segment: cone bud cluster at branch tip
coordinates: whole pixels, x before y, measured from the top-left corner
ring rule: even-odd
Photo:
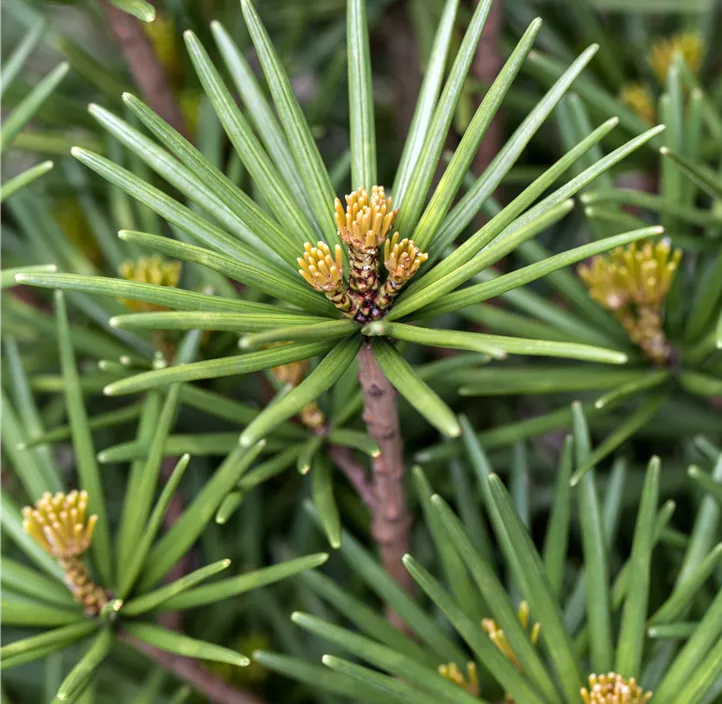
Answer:
[[[34,507],[26,506],[23,510],[23,529],[32,537],[53,557],[61,559],[82,555],[90,545],[97,520],[97,515],[86,516],[88,497],[85,491],[73,491],[66,495],[60,492],[53,495],[47,491],[37,502]]]
[[[661,84],[665,82],[670,68],[673,64],[676,56],[680,56],[692,74],[697,74],[701,68],[703,60],[703,52],[704,48],[702,38],[699,34],[692,32],[685,32],[666,38],[657,40],[653,45],[648,56],[648,63]]]
[[[521,671],[521,666],[516,656],[510,646],[502,629],[500,629],[494,619],[486,618],[482,620],[482,627],[489,636],[492,641],[505,656],[509,660],[514,664],[517,669]],[[530,612],[528,603],[525,601],[521,601],[518,609],[517,616],[524,630],[529,630],[529,620]],[[531,628],[529,634],[532,645],[536,645],[539,637],[540,629],[540,623],[536,621]]]
[[[392,209],[392,199],[385,196],[384,186],[373,186],[370,197],[365,189],[361,188],[345,197],[347,205],[345,211],[339,198],[335,199],[336,222],[341,239],[351,250],[376,252],[377,248],[383,244],[396,218],[399,209]]]
[[[656,242],[633,243],[627,247],[614,249],[609,256],[596,256],[589,265],[581,265],[578,270],[580,276],[586,284],[592,297],[601,305],[615,314],[634,343],[638,345],[649,359],[659,365],[666,364],[671,351],[662,327],[662,309],[664,301],[670,289],[682,255],[680,248],[672,251],[669,238]]]
[[[628,83],[623,86],[619,96],[622,102],[626,104],[640,117],[647,122],[651,124],[655,123],[657,119],[657,114],[654,96],[648,87],[640,83]]]
[[[438,666],[438,672],[440,676],[456,684],[470,694],[476,696],[480,696],[480,689],[476,664],[473,662],[468,662],[466,666],[466,674],[462,672],[456,663],[443,664]]]
[[[119,270],[120,277],[126,280],[163,286],[173,288],[177,287],[180,279],[182,264],[178,261],[167,261],[157,255],[146,257],[141,257],[136,260],[127,260],[120,265]],[[165,311],[166,307],[139,301],[121,299],[122,303],[135,312]]]
[[[342,249],[337,245],[333,254],[326,244],[319,242],[316,248],[306,242],[304,257],[298,259],[300,275],[315,289],[324,293],[346,316],[363,323],[383,317],[403,285],[416,274],[420,265],[428,258],[428,254],[421,253],[410,239],[399,240],[399,232],[388,238],[399,210],[392,208],[392,198],[387,198],[383,186],[373,186],[370,195],[363,187],[346,196],[346,208],[339,199],[335,199],[336,224],[340,238],[347,248],[349,265],[348,287],[344,281]],[[380,279],[379,249],[384,245],[384,262],[388,275],[382,286]]]
[[[23,528],[48,554],[57,559],[64,571],[66,583],[77,602],[82,604],[89,614],[96,615],[109,600],[105,590],[93,583],[81,557],[91,545],[93,533],[98,519],[97,515],[87,516],[88,494],[84,491],[73,491],[66,495],[59,492],[54,495],[47,492],[37,501],[34,507],[26,506],[23,510]]]
[[[417,248],[412,240],[406,239],[399,241],[399,236],[396,232],[391,239],[386,241],[384,249],[384,263],[388,276],[379,295],[379,304],[382,309],[388,309],[399,291],[417,272],[421,264],[428,259],[428,254],[422,252]]]
[[[300,267],[299,274],[315,289],[324,293],[329,300],[340,310],[348,314],[353,310],[353,304],[345,289],[343,276],[344,272],[341,247],[337,245],[333,254],[327,244],[319,241],[315,248],[309,243],[305,244],[303,258],[296,259]]]
[[[652,698],[652,692],[644,692],[633,677],[627,679],[613,672],[606,674],[597,675],[593,674],[588,677],[589,689],[581,688],[581,694],[584,704],[644,704]]]

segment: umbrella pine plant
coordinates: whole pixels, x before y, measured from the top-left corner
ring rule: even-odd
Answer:
[[[646,38],[642,69],[619,38],[656,24],[580,2],[542,22],[533,3],[449,0],[388,4],[371,0],[186,3],[105,0],[72,10],[94,26],[102,10],[127,66],[118,74],[59,23],[46,26],[43,5],[7,0],[12,16],[31,27],[4,64],[0,88],[13,107],[0,128],[0,152],[40,151],[56,156],[3,182],[3,457],[12,468],[3,481],[2,661],[10,694],[30,700],[259,704],[270,701],[532,704],[712,704],[722,695],[719,399],[722,395],[722,286],[719,86],[705,84],[713,48],[709,38],[691,31]],[[424,71],[402,141],[392,143],[388,75],[397,56],[385,36],[400,5],[413,21],[392,28],[422,48]],[[30,89],[17,83],[23,65],[38,45],[68,59]],[[502,47],[494,80],[478,81],[484,40]],[[320,82],[310,101],[299,68]],[[482,150],[493,156],[477,169]]]
[[[174,310],[114,316],[110,325],[128,330],[195,329],[242,332],[245,354],[152,370],[109,384],[104,393],[118,395],[163,388],[169,384],[258,371],[322,356],[320,362],[301,382],[267,407],[240,433],[240,446],[249,448],[301,411],[336,383],[357,358],[367,432],[381,451],[373,458],[374,534],[387,568],[411,586],[399,560],[407,547],[410,521],[404,499],[402,445],[395,399],[398,392],[434,427],[450,438],[460,433],[454,413],[399,352],[398,342],[472,350],[493,361],[514,354],[550,356],[622,364],[627,356],[614,348],[442,330],[425,323],[610,249],[660,234],[660,226],[642,227],[557,254],[486,283],[472,284],[472,278],[569,213],[575,192],[660,133],[661,126],[637,136],[551,193],[547,189],[617,125],[614,117],[584,137],[485,226],[455,245],[467,225],[596,51],[596,45],[584,51],[530,113],[493,163],[459,202],[454,202],[475,152],[533,44],[542,22],[533,20],[478,109],[434,192],[429,189],[470,63],[491,6],[487,1],[477,6],[444,82],[440,70],[429,72],[390,195],[377,181],[369,47],[363,2],[348,4],[349,98],[352,193],[342,202],[337,196],[279,58],[251,2],[241,7],[279,119],[257,93],[239,86],[242,98],[263,127],[259,136],[239,110],[203,45],[191,31],[184,38],[197,75],[229,138],[268,206],[266,211],[213,166],[185,138],[131,94],[122,98],[154,140],[105,108],[93,104],[89,111],[111,134],[196,205],[193,210],[107,158],[83,148],[72,149],[76,159],[159,214],[192,243],[155,233],[121,231],[121,240],[154,254],[204,266],[262,293],[261,301],[165,288],[155,284],[70,274],[16,276],[23,283],[140,301]],[[435,68],[446,65],[458,3],[449,1],[438,31],[433,58]],[[216,22],[211,30],[228,66],[246,65],[226,30]],[[333,418],[315,431],[322,436],[333,428]]]

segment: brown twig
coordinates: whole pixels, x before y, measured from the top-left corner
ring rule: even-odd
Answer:
[[[409,593],[413,592],[413,581],[402,562],[402,556],[410,551],[410,532],[412,521],[407,505],[404,481],[403,443],[400,433],[395,389],[384,375],[375,358],[370,343],[364,343],[359,352],[359,378],[364,400],[364,418],[369,434],[377,443],[381,451],[380,455],[372,460],[373,474],[373,484],[376,502],[372,526],[372,534],[378,546],[382,563],[390,575]],[[404,626],[397,615],[387,609],[388,619],[399,628]]]
[[[189,133],[165,69],[159,59],[149,38],[146,34],[140,21],[134,17],[118,9],[105,0],[101,0],[109,25],[124,56],[133,79],[143,98],[156,113],[185,137],[189,139]]]
[[[164,651],[149,645],[126,633],[121,633],[120,638],[155,661],[161,667],[187,683],[214,704],[265,704],[264,700],[251,693],[238,689],[203,667],[194,660]]]
[[[334,463],[339,467],[362,500],[373,514],[375,513],[377,502],[374,488],[368,477],[366,472],[362,466],[354,459],[352,451],[347,447],[336,445],[329,445],[329,454]]]

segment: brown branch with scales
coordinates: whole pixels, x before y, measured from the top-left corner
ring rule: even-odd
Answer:
[[[378,546],[382,564],[391,576],[408,592],[413,592],[413,580],[401,561],[403,556],[410,552],[410,532],[412,521],[408,508],[404,484],[405,468],[403,457],[403,443],[400,431],[395,390],[380,368],[369,343],[365,343],[358,353],[359,371],[358,376],[364,399],[363,417],[370,435],[380,447],[380,455],[372,460],[374,493],[376,501],[372,525],[372,534]],[[398,615],[388,611],[389,619],[398,627],[402,625]]]
[[[134,17],[113,6],[106,0],[100,0],[113,34],[124,56],[133,79],[144,99],[155,112],[183,136],[189,139],[189,133],[179,105],[166,72],[157,55],[150,39],[146,34],[140,21]]]

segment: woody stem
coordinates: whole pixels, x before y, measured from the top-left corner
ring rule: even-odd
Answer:
[[[384,375],[375,358],[370,343],[365,343],[358,352],[359,378],[364,400],[364,417],[369,435],[375,440],[380,449],[380,454],[372,462],[375,502],[373,508],[372,533],[380,554],[381,561],[388,573],[409,593],[413,593],[413,580],[402,564],[402,556],[410,551],[410,534],[412,519],[408,509],[404,484],[403,444],[400,432],[395,389]],[[387,607],[387,616],[392,624],[401,629],[404,625],[399,616]]]
[[[126,60],[130,72],[144,99],[155,112],[186,138],[189,136],[178,102],[174,94],[166,72],[157,55],[151,41],[145,33],[142,24],[138,19],[115,7],[106,0],[101,2],[109,25]]]

